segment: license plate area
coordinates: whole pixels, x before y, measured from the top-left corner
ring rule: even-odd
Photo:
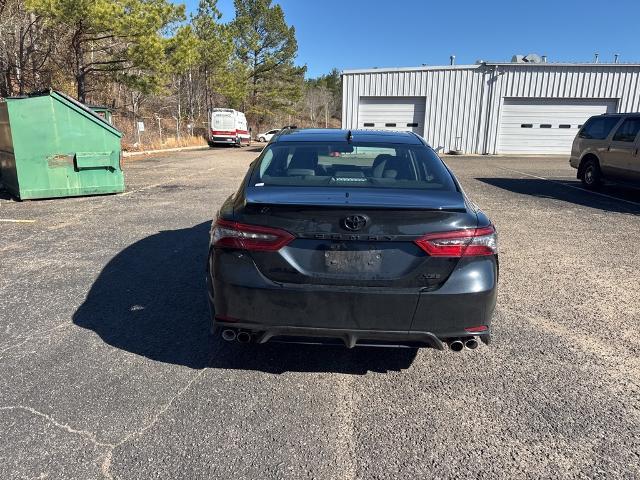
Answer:
[[[346,274],[353,273],[375,273],[381,271],[382,259],[382,252],[379,250],[337,250],[333,251],[325,251],[324,255],[326,271],[330,273]]]

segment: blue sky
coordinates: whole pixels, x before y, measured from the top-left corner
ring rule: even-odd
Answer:
[[[537,53],[548,56],[549,61],[592,61],[594,52],[599,52],[601,61],[612,61],[614,53],[620,53],[620,62],[640,62],[640,42],[638,38],[638,20],[640,16],[640,0],[538,0],[534,2],[513,0],[437,0],[274,0],[283,7],[288,24],[295,26],[299,48],[297,62],[308,66],[308,76],[313,77],[329,71],[334,67],[341,70],[354,68],[431,65],[449,64],[449,55],[455,54],[457,64],[471,64],[477,60],[508,61],[513,54]],[[223,14],[223,21],[230,21],[234,15],[233,0],[219,0],[218,5]],[[196,9],[198,0],[174,1],[187,4],[189,10]]]

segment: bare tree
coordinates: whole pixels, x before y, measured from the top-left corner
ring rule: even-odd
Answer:
[[[52,72],[51,58],[55,44],[51,39],[53,33],[50,27],[45,27],[41,18],[34,13],[27,11],[22,0],[0,0],[0,95],[7,96],[21,94],[48,86],[51,82]]]

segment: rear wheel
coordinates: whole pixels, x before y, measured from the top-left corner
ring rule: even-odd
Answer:
[[[258,141],[261,143],[265,143],[266,141],[265,137],[259,137]]]
[[[598,161],[594,158],[587,158],[583,163],[580,174],[580,179],[584,187],[591,190],[599,188],[602,182],[602,178]]]

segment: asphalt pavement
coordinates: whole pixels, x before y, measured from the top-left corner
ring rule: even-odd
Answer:
[[[565,157],[446,157],[467,192],[494,220],[499,233],[500,283],[492,345],[459,353],[433,350],[361,349],[275,344],[246,348],[209,337],[204,272],[210,222],[219,206],[238,186],[256,150],[216,149],[167,154],[126,162],[127,193],[119,195],[18,202],[0,194],[0,478],[97,478],[230,479],[307,478],[323,479],[460,478],[640,478],[640,191],[610,186],[598,194],[582,190]]]

